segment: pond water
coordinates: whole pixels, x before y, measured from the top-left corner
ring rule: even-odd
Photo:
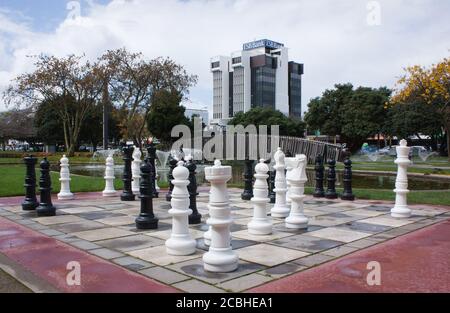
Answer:
[[[395,185],[395,175],[360,173],[353,173],[353,178],[352,187],[364,189],[394,189]],[[409,176],[409,190],[450,190],[450,180],[442,180],[426,177]],[[104,165],[70,165],[71,173],[80,175],[104,177]],[[234,165],[232,171],[232,178],[229,183],[238,184],[243,184],[243,166],[239,165]],[[199,184],[206,183],[204,176],[204,168],[206,165],[199,164],[197,170],[197,180]],[[305,186],[315,187],[315,175],[314,170],[308,168],[307,172],[308,180]],[[167,181],[168,168],[160,169],[158,171],[160,181]],[[120,179],[122,175],[123,165],[115,165],[115,174],[116,178]],[[336,187],[342,187],[342,171],[337,171],[337,178]],[[59,172],[58,165],[51,169]],[[326,179],[324,183],[326,184]]]

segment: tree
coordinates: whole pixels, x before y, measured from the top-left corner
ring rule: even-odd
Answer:
[[[308,129],[312,131],[319,131],[330,136],[334,136],[342,134],[342,120],[341,118],[343,106],[348,103],[353,94],[353,85],[349,83],[345,84],[336,84],[333,89],[328,89],[323,93],[321,97],[317,97],[311,100],[308,105],[308,111],[305,115],[304,119],[308,126]]]
[[[154,136],[160,140],[163,146],[168,146],[175,141],[176,138],[171,138],[171,131],[174,126],[182,124],[185,125],[190,126],[190,121],[185,115],[185,108],[179,105],[182,99],[182,95],[178,92],[170,92],[166,90],[161,90],[153,95],[153,103],[147,118],[147,124],[149,132]]]
[[[342,107],[339,115],[342,125],[342,134],[348,145],[349,149],[354,151],[360,148],[362,143],[369,137],[375,135],[385,133],[385,124],[387,117],[387,111],[385,108],[385,104],[389,99],[391,91],[385,87],[375,89],[367,87],[360,87],[353,91],[352,95]]]
[[[279,125],[279,129],[280,135],[302,137],[304,136],[305,124],[299,119],[285,116],[282,112],[273,109],[268,107],[263,108],[261,107],[256,107],[246,112],[239,112],[227,123],[230,125],[242,125],[245,127],[252,124],[257,127],[260,125],[268,125],[268,131],[270,131],[270,125]]]
[[[97,64],[93,64],[88,61],[82,62],[82,56],[71,55],[67,57],[60,58],[53,56],[40,55],[35,56],[36,60],[34,64],[36,69],[32,72],[23,74],[17,77],[5,92],[4,97],[7,104],[15,103],[18,107],[22,104],[31,108],[35,108],[44,101],[55,102],[62,99],[72,98],[76,106],[71,107],[71,102],[62,101],[54,108],[63,126],[64,139],[68,155],[73,156],[78,141],[81,128],[87,117],[92,111],[101,93],[104,79],[103,73]]]
[[[130,53],[125,48],[116,50],[109,50],[102,56],[100,60],[109,82],[111,99],[120,109],[124,119],[121,124],[123,128],[123,132],[128,138],[132,138],[136,145],[141,146],[147,120],[151,110],[155,96],[159,91],[164,90],[171,92],[176,92],[184,97],[188,94],[189,88],[197,82],[197,76],[187,74],[186,70],[180,65],[168,58],[157,58],[149,61],[144,59],[141,53]]]
[[[62,101],[66,101],[68,107],[72,107],[75,104],[72,104],[73,99],[66,98],[66,100],[61,100],[63,99],[53,101],[47,100],[42,102],[37,108],[35,116],[34,125],[37,130],[37,138],[41,141],[47,144],[53,144],[58,145],[64,143],[64,134],[63,125],[60,121],[58,113],[56,112],[57,108]]]
[[[15,109],[0,113],[0,138],[4,150],[5,144],[8,139],[16,139],[16,140],[32,142],[36,137],[36,130],[33,126],[34,115],[31,109]]]
[[[392,98],[390,104],[397,105],[402,103],[409,104],[417,102],[417,98],[421,98],[426,105],[430,112],[436,110],[440,116],[440,120],[441,126],[446,130],[448,157],[450,158],[450,105],[450,58],[444,58],[441,62],[434,64],[429,68],[417,65],[406,68],[405,73],[397,82],[397,89]]]

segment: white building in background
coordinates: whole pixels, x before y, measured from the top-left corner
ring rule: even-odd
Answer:
[[[301,117],[301,75],[303,75],[303,64],[288,61],[288,49],[283,44],[264,39],[253,42],[245,43],[242,50],[232,53],[230,57],[226,56],[219,56],[211,58],[211,71],[213,75],[213,107],[212,124],[224,125],[238,112],[246,112],[255,107],[271,107],[291,116]]]

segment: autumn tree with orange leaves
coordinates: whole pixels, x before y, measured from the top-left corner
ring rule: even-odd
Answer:
[[[419,102],[429,106],[430,111],[434,110],[440,114],[442,126],[446,133],[448,155],[450,159],[450,106],[450,58],[444,58],[441,62],[434,64],[429,68],[417,65],[406,68],[405,73],[397,82],[397,87],[391,99],[390,105],[406,105]]]

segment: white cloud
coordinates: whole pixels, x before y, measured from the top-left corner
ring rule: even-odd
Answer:
[[[212,80],[209,71],[209,60],[211,56],[228,53],[240,49],[243,43],[254,39],[267,38],[284,43],[289,49],[290,59],[305,63],[303,94],[304,110],[309,99],[320,95],[322,91],[336,83],[351,82],[355,85],[382,86],[392,87],[396,76],[401,75],[402,67],[413,64],[430,64],[449,54],[450,42],[450,25],[447,19],[450,5],[444,1],[394,0],[379,1],[381,8],[381,26],[367,26],[367,1],[356,0],[330,1],[287,0],[283,1],[257,0],[178,1],[174,0],[113,0],[107,6],[95,5],[84,11],[86,15],[76,19],[63,21],[52,33],[38,33],[29,28],[27,23],[13,20],[0,10],[0,90],[4,88],[13,77],[33,68],[26,55],[45,53],[60,55],[85,53],[89,58],[95,58],[107,49],[123,47],[136,51],[141,51],[148,57],[169,56],[185,66],[189,72],[199,75],[199,84],[191,90],[192,100],[200,106],[209,105],[212,100],[211,90]],[[82,1],[81,6],[88,6],[88,2]]]

